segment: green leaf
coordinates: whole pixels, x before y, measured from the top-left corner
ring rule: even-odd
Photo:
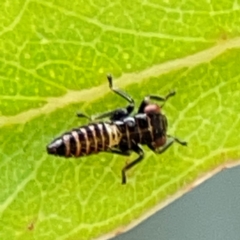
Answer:
[[[0,239],[91,239],[106,234],[104,239],[131,227],[185,192],[207,177],[231,163],[238,164],[240,156],[239,136],[240,120],[239,114],[240,84],[239,53],[240,55],[239,20],[240,9],[238,3],[229,1],[221,2],[161,1],[104,1],[86,2],[79,0],[71,2],[65,1],[47,1],[21,0],[12,4],[8,1],[2,0],[0,32],[0,140],[1,144],[0,159]],[[116,78],[114,85],[118,86],[130,93],[138,105],[146,95],[151,93],[165,95],[172,89],[177,90],[177,95],[166,103],[163,110],[169,121],[169,133],[187,141],[188,148],[175,144],[163,155],[157,155],[144,147],[146,158],[127,174],[129,180],[126,186],[121,185],[121,170],[125,162],[135,159],[135,153],[129,158],[103,153],[77,159],[63,159],[47,155],[45,148],[50,141],[63,132],[88,122],[76,118],[75,113],[81,111],[89,115],[126,105],[124,101],[110,91],[105,77],[107,73],[112,73]]]

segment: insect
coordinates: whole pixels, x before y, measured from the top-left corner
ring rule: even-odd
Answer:
[[[140,162],[144,157],[144,152],[141,145],[147,145],[153,152],[160,154],[166,150],[175,142],[185,146],[187,143],[167,134],[167,118],[161,111],[164,104],[169,98],[175,95],[175,91],[172,91],[164,97],[153,95],[149,95],[144,98],[139,106],[137,114],[133,115],[132,113],[135,107],[135,103],[131,96],[122,90],[113,87],[112,76],[108,75],[107,77],[110,89],[115,93],[127,100],[129,104],[124,108],[119,108],[112,111],[109,111],[90,117],[82,113],[77,114],[78,117],[83,117],[89,119],[89,124],[75,128],[70,131],[64,133],[59,137],[53,140],[47,147],[47,152],[50,154],[66,157],[79,157],[101,152],[107,152],[127,156],[134,152],[138,154],[137,158],[123,167],[122,172],[122,184],[127,184],[126,171],[128,170]],[[161,106],[150,101],[152,100],[163,102]],[[106,121],[98,121],[105,118],[109,119]]]

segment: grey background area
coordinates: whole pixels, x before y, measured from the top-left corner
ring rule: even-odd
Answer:
[[[114,240],[197,240],[240,240],[240,167],[236,167],[231,169],[225,170],[210,179],[157,213],[130,231],[114,238]]]

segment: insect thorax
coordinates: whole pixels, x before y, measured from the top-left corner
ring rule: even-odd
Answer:
[[[160,138],[165,136],[166,135],[167,127],[167,120],[164,114],[159,113],[157,114],[136,114],[135,116],[126,118],[121,121],[118,121],[114,122],[118,129],[118,130],[121,134],[121,140],[118,147],[122,150],[124,151],[131,150],[132,146],[132,143],[137,143],[144,144],[148,145]]]

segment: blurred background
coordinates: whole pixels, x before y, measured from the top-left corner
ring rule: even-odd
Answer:
[[[155,240],[234,240],[240,240],[240,167],[237,167],[225,170],[205,182],[193,190],[154,215],[130,231],[114,238],[114,240],[144,240],[148,239]]]

